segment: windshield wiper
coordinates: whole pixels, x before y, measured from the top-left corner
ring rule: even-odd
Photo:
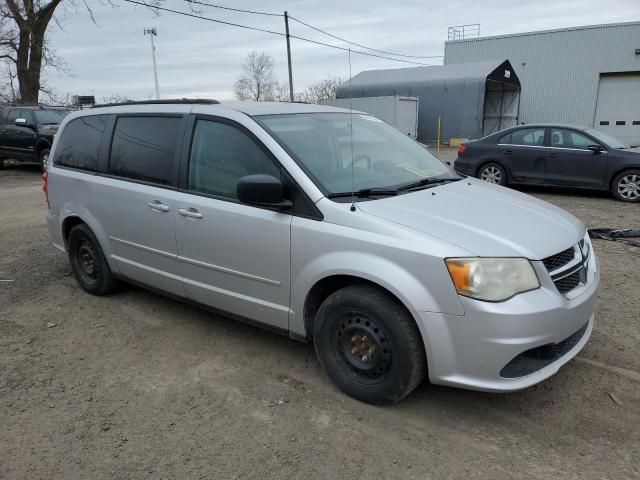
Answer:
[[[353,192],[342,192],[332,193],[326,196],[329,198],[338,198],[354,196],[360,198],[364,197],[377,196],[392,196],[397,195],[398,191],[396,190],[380,188],[364,188]]]
[[[428,186],[433,185],[460,180],[462,178],[453,178],[449,177],[447,178],[424,178],[416,182],[401,186],[397,190],[398,192],[403,191],[417,189]]]

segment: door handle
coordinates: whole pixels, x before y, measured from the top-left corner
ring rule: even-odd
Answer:
[[[183,216],[188,217],[188,218],[199,219],[203,218],[203,215],[197,210],[193,208],[178,208],[178,213]]]
[[[9,131],[6,129],[2,129],[1,131],[0,129],[0,133],[6,133]]]
[[[512,151],[511,150],[507,150],[503,152],[507,155],[511,155],[512,153]]]
[[[152,210],[160,212],[168,212],[170,209],[170,207],[166,205],[161,203],[160,201],[155,200],[147,204]]]
[[[551,158],[558,156],[557,155],[556,153],[555,153],[551,153],[547,156]]]

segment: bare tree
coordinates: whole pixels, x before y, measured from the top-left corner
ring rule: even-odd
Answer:
[[[325,79],[307,86],[304,91],[295,95],[296,100],[311,103],[318,103],[322,100],[329,99],[336,99],[336,90],[339,85],[344,82],[343,78],[332,76]]]
[[[264,52],[251,51],[245,58],[242,68],[242,74],[237,80],[234,85],[235,96],[240,100],[271,101],[274,99],[274,95],[277,84],[273,70],[273,59]]]
[[[17,95],[13,95],[13,100],[35,105],[38,101],[40,92],[51,100],[57,95],[42,82],[43,67],[49,67],[64,70],[66,65],[47,45],[47,31],[52,21],[60,26],[59,20],[55,15],[62,5],[62,11],[68,8],[72,14],[77,14],[79,6],[86,9],[92,22],[95,23],[93,12],[87,0],[0,0],[0,60],[4,62],[5,73],[17,81]],[[157,13],[155,9],[164,0],[142,0],[145,5]],[[112,4],[112,0],[97,0],[104,4]]]
[[[288,82],[282,82],[276,81],[274,86],[273,93],[273,101],[280,102],[290,102],[290,91]],[[295,93],[294,96],[295,99]]]
[[[43,64],[56,62],[46,48],[46,32],[56,9],[63,0],[4,0],[0,7],[0,58],[6,61],[11,69],[13,65],[18,83],[20,101],[24,103],[37,103],[41,85],[41,76]]]

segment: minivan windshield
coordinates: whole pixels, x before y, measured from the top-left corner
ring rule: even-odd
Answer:
[[[371,115],[343,113],[316,113],[267,115],[254,117],[300,165],[322,190],[333,196],[352,191],[370,191],[386,189],[393,191],[399,188],[415,186],[460,179],[458,175],[421,145],[391,126]],[[353,170],[353,189],[352,184],[352,166]]]
[[[49,110],[38,110],[34,111],[36,123],[39,125],[56,125],[60,124],[65,117],[70,113],[68,110],[60,109],[53,109]]]
[[[609,147],[615,149],[625,149],[630,148],[630,146],[613,137],[612,137],[594,129],[586,129],[585,131],[592,136],[597,140],[603,143]]]

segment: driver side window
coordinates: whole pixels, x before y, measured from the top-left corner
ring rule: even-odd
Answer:
[[[597,143],[586,136],[572,130],[562,129],[552,129],[550,138],[552,147],[561,148],[582,149],[587,150],[589,145]]]
[[[248,135],[234,126],[219,122],[206,120],[197,120],[190,152],[188,186],[189,190],[233,199],[237,199],[236,187],[240,178],[247,175],[260,174],[265,174],[280,178],[280,169]]]

